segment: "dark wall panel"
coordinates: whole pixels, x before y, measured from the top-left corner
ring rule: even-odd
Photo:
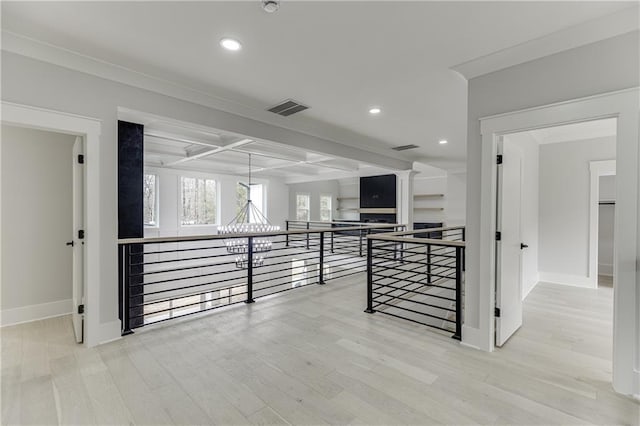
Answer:
[[[360,209],[371,208],[396,208],[396,175],[394,174],[366,177],[360,177]],[[375,213],[360,213],[360,220],[364,222],[397,223],[397,214]]]
[[[143,202],[144,152],[143,136],[144,130],[143,125],[118,120],[118,238],[140,238],[144,236]],[[142,306],[143,301],[142,292],[142,276],[133,275],[127,283],[121,282],[119,288],[119,318],[124,321],[123,328],[126,334],[130,328],[142,325]],[[143,262],[143,245],[131,245],[130,272],[136,274],[143,272],[141,265],[135,265]],[[129,286],[129,297],[124,301],[123,294],[123,286]],[[120,268],[124,268],[123,259],[119,258]],[[123,318],[123,312],[129,312],[127,318]]]
[[[144,153],[143,144],[143,125],[118,120],[118,238],[134,238],[143,237],[144,228],[143,219],[143,180],[144,168],[143,157]]]

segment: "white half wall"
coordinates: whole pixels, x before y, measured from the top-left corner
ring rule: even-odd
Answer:
[[[590,276],[590,178],[590,162],[600,160],[616,160],[616,137],[609,137],[586,140],[548,144],[541,144],[540,149],[540,231],[539,268],[541,281],[596,288],[598,275]]]
[[[72,279],[72,250],[64,244],[73,238],[72,221],[72,149],[76,136],[3,125],[1,145],[2,153],[1,175],[2,179],[2,282],[1,295],[2,325],[29,321],[71,313]]]

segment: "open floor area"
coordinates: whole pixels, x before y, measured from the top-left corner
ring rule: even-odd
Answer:
[[[640,424],[640,404],[614,393],[611,386],[611,346],[612,288],[589,290],[541,283],[525,300],[524,326],[501,349],[489,354],[462,346],[447,335],[381,314],[365,315],[365,286],[361,275],[295,291],[177,323],[135,333],[123,339],[88,350],[75,344],[69,316],[2,328],[2,424],[547,424]]]

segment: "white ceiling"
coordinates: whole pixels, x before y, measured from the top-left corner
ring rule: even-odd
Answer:
[[[386,154],[391,157],[420,161],[441,167],[458,168],[464,161],[466,149],[467,83],[452,67],[536,40],[544,36],[633,7],[635,2],[333,2],[283,1],[278,13],[267,14],[262,11],[258,0],[229,2],[2,2],[2,30],[22,35],[149,75],[191,87],[254,110],[261,120],[304,131],[311,129],[329,139]],[[263,110],[287,98],[294,98],[312,108],[284,120]],[[232,53],[221,49],[217,42],[224,36],[235,37],[243,43],[243,50]],[[420,148],[402,153],[391,151],[389,147],[416,143]],[[384,111],[374,118],[366,112],[373,105],[380,105]],[[450,142],[446,145],[437,144],[443,137]],[[349,138],[349,134],[364,136]]]

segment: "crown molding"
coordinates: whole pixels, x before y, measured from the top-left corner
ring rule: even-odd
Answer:
[[[452,66],[451,69],[460,73],[468,80],[483,75],[578,47],[639,30],[639,7],[635,5],[612,14],[585,22],[511,47]]]
[[[137,71],[38,40],[7,30],[2,30],[2,50],[112,81],[157,93],[184,101],[248,118],[285,129],[328,140],[353,148],[363,149],[397,162],[408,162],[405,158],[390,151],[384,142],[361,134],[307,117],[301,116],[294,120],[276,115],[259,107],[218,96],[209,88],[197,88],[190,85],[173,81]]]

